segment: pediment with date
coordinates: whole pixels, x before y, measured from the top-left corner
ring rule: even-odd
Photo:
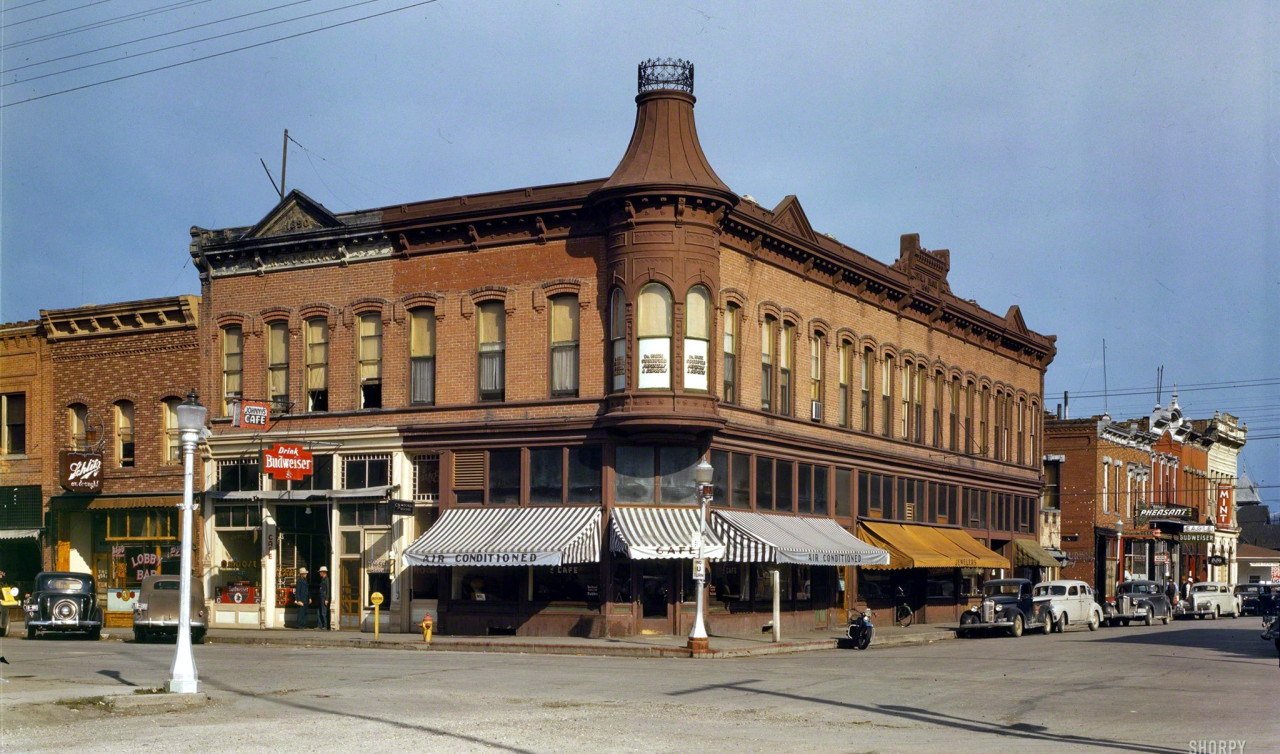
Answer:
[[[331,212],[298,190],[292,190],[280,203],[246,234],[246,238],[259,238],[277,236],[329,228],[341,227],[343,223]]]
[[[811,243],[817,243],[817,236],[809,222],[806,215],[795,195],[787,195],[773,210],[773,225]]]

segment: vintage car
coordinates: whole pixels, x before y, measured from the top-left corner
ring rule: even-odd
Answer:
[[[100,638],[104,615],[98,605],[94,577],[88,573],[66,572],[42,572],[37,575],[33,592],[29,595],[24,604],[27,639],[34,639],[39,632],[85,632],[90,639],[96,640]]]
[[[17,598],[19,594],[19,587],[0,584],[0,638],[7,637],[11,620],[11,609],[21,605]]]
[[[983,598],[981,603],[970,608],[961,614],[957,635],[962,638],[978,632],[997,629],[1007,631],[1008,635],[1019,638],[1025,630],[1038,629],[1048,634],[1052,626],[1052,614],[1049,599],[1037,600],[1033,599],[1031,582],[1026,579],[999,579],[985,582],[983,586]]]
[[[1224,583],[1208,582],[1201,582],[1192,584],[1190,599],[1180,599],[1174,611],[1174,618],[1187,618],[1194,617],[1201,619],[1208,617],[1215,619],[1222,615],[1229,615],[1234,619],[1241,614],[1240,598],[1234,594],[1230,585]]]
[[[1097,630],[1103,619],[1102,610],[1095,600],[1092,588],[1086,582],[1074,580],[1057,580],[1038,583],[1033,590],[1033,599],[1037,601],[1048,600],[1053,616],[1052,631],[1062,633],[1068,625],[1085,625],[1091,630]]]
[[[135,642],[144,642],[159,636],[176,637],[179,623],[180,593],[180,575],[151,575],[143,579],[134,608],[133,629]],[[203,644],[208,624],[204,601],[202,583],[193,579],[191,583],[190,606],[191,641],[196,644]]]
[[[1265,595],[1274,600],[1278,596],[1276,585],[1270,582],[1257,582],[1246,584],[1240,584],[1235,587],[1235,594],[1239,598],[1243,615],[1260,614],[1260,599]]]
[[[1160,582],[1148,580],[1131,580],[1118,583],[1116,597],[1108,599],[1103,608],[1105,622],[1111,626],[1123,625],[1127,626],[1134,620],[1141,621],[1148,627],[1158,620],[1167,625],[1172,616],[1172,607],[1165,593],[1165,588]]]

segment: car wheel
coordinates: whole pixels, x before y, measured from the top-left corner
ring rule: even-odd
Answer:
[[[1127,628],[1130,624],[1130,619],[1121,619],[1120,624]]]
[[[1143,625],[1148,627],[1154,625],[1154,612],[1153,608],[1149,606],[1143,619]]]
[[[142,627],[136,627],[133,632],[134,634],[134,643],[146,643],[149,637],[146,629]]]
[[[1090,631],[1095,631],[1099,628],[1100,624],[1100,619],[1096,613],[1091,613],[1090,618],[1088,623],[1088,627]]]
[[[0,618],[0,639],[8,636],[10,623],[7,615],[7,608],[0,607],[0,611],[6,611],[6,613],[3,618]]]
[[[1161,619],[1162,625],[1168,625],[1170,621],[1170,616],[1166,614],[1166,615],[1162,616]]]
[[[206,634],[205,630],[199,630],[197,631],[193,631],[192,636],[192,644],[203,644],[205,640]],[[861,649],[866,647],[858,647]]]
[[[37,632],[36,628],[32,627],[28,627],[26,631],[26,638],[30,640],[34,640],[36,638]]]
[[[1219,608],[1215,606],[1212,613],[1210,617],[1212,620],[1216,620],[1220,617],[1220,613]]]
[[[101,627],[95,627],[89,631],[88,636],[89,640],[96,641],[101,640]]]
[[[1067,618],[1065,614],[1060,616],[1054,623],[1053,631],[1060,634],[1064,633],[1067,623]]]
[[[1021,637],[1024,631],[1024,623],[1022,615],[1015,615],[1013,623],[1009,630],[1009,635],[1014,638]]]

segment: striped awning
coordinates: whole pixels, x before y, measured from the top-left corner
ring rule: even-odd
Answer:
[[[698,550],[696,536],[699,529],[700,510],[692,507],[668,508],[646,506],[642,507],[616,507],[612,509],[610,521],[610,550],[624,554],[633,559],[692,559],[697,557]],[[703,527],[702,557],[717,559],[724,557],[725,543],[708,528]]]
[[[722,511],[716,510],[711,519],[712,530],[726,541],[727,549],[724,560],[736,562],[772,562],[838,566],[884,564],[889,562],[889,552],[859,540],[831,519],[765,514],[746,511]]]
[[[556,565],[599,561],[601,540],[601,509],[597,507],[548,506],[529,508],[522,507],[447,509],[430,529],[404,551],[404,559],[410,565],[453,566],[466,565],[506,566]]]
[[[1018,566],[1025,566],[1054,568],[1060,565],[1058,561],[1037,542],[1027,539],[1014,539],[1014,564]]]
[[[0,529],[0,540],[22,539],[31,538],[38,538],[41,531],[40,529]]]

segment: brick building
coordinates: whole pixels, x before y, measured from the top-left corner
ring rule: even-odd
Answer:
[[[49,546],[43,562],[51,569],[94,573],[109,625],[132,626],[132,608],[142,577],[150,573],[176,573],[179,568],[179,505],[182,499],[183,473],[174,410],[199,379],[198,299],[191,295],[41,312],[41,337],[47,341],[50,367],[50,396],[40,411],[47,419],[51,450],[78,452],[86,463],[101,463],[97,482],[85,488],[69,482],[66,470],[51,465],[47,478]],[[197,540],[194,550],[198,563],[203,551]]]
[[[36,320],[0,326],[0,571],[5,574],[0,584],[30,591],[34,577],[41,567],[41,547],[45,536],[43,502],[52,489],[48,486],[56,453],[51,445],[47,412],[39,410],[48,402],[50,378],[48,351]]]
[[[903,235],[898,260],[889,266],[814,230],[795,196],[768,210],[725,186],[707,162],[695,130],[692,65],[652,61],[641,66],[635,129],[623,158],[608,178],[446,198],[336,215],[295,190],[254,226],[192,232],[191,253],[201,274],[202,388],[213,418],[206,501],[210,593],[228,594],[237,584],[258,603],[215,610],[215,625],[292,625],[291,591],[301,567],[332,571],[335,626],[369,627],[371,595],[381,592],[388,628],[406,630],[429,611],[448,633],[576,634],[686,633],[692,620],[691,537],[698,527],[693,467],[704,457],[714,466],[708,611],[712,630],[756,630],[770,610],[776,584],[788,631],[839,621],[850,604],[881,606],[899,586],[927,620],[954,620],[978,579],[998,569],[1056,566],[1037,544],[1043,374],[1055,351],[1052,338],[1030,331],[1016,306],[999,316],[950,292],[950,252],[926,250],[915,235]],[[279,442],[313,454],[315,473],[301,480],[270,480],[259,473],[258,454]],[[257,431],[233,426],[234,410],[252,400],[272,405],[271,424]],[[882,552],[890,552],[886,566],[850,568]]]

